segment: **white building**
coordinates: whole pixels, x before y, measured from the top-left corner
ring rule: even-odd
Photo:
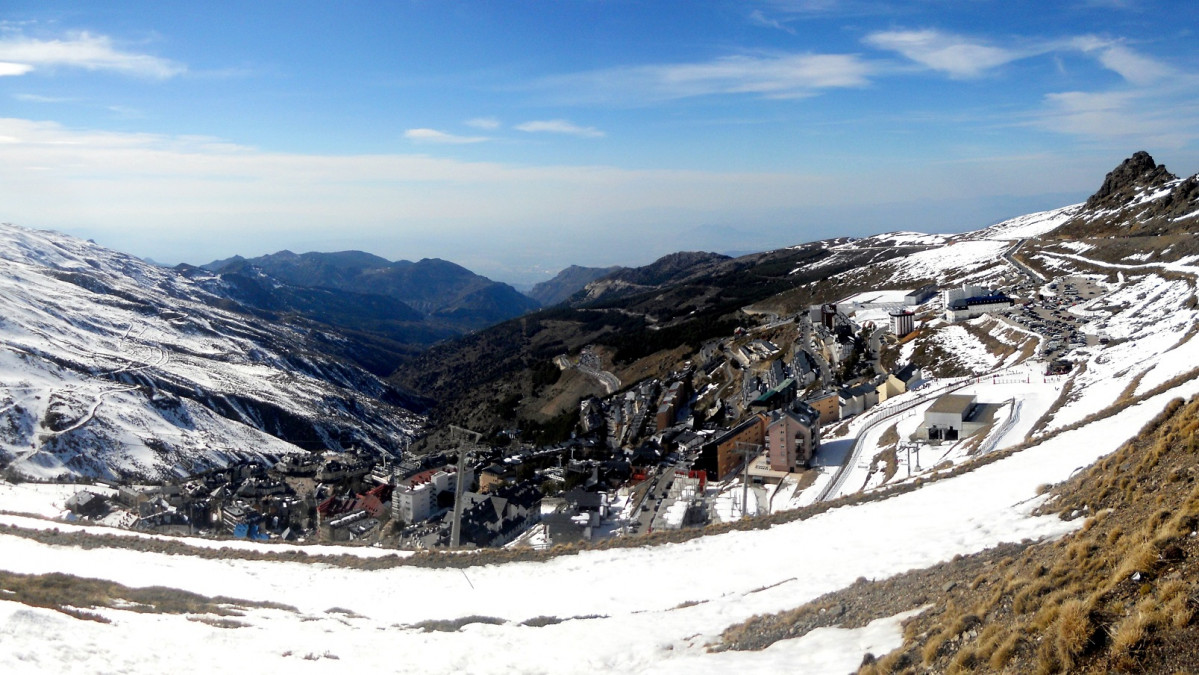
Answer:
[[[429,478],[434,487],[436,492],[448,491],[452,492],[456,490],[457,476],[457,471],[455,467],[446,466],[445,469],[438,471]],[[463,477],[463,484],[466,490],[470,489],[474,481],[474,473],[472,469],[467,468]]]
[[[946,320],[952,323],[963,321],[987,314],[1008,311],[1014,303],[1010,298],[1001,294],[995,295],[970,297],[956,300],[946,308]]]
[[[926,410],[923,423],[918,427],[915,434],[916,438],[923,440],[935,440],[954,441],[971,436],[986,426],[993,418],[993,412],[987,412],[988,405],[978,403],[975,395],[948,394],[939,398]]]
[[[986,296],[990,294],[990,290],[980,286],[964,284],[960,288],[947,289],[942,292],[942,298],[944,307],[948,309],[953,302],[972,297]]]
[[[913,332],[914,330],[914,313],[909,310],[896,310],[889,313],[892,333],[899,339]]]
[[[903,302],[906,307],[914,307],[922,304],[936,295],[938,287],[934,284],[928,284],[906,294]]]
[[[960,288],[950,289],[943,292],[943,298],[946,320],[952,323],[967,320],[991,313],[1007,311],[1014,304],[1012,300],[1001,292],[997,292],[983,287],[963,284]]]
[[[435,509],[437,492],[431,482],[424,482],[417,485],[397,485],[393,492],[392,503],[393,517],[409,524],[421,522],[429,518]]]

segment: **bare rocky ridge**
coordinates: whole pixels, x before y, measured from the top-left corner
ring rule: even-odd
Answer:
[[[1121,207],[1136,196],[1137,192],[1145,188],[1157,188],[1177,180],[1177,176],[1169,172],[1164,165],[1158,165],[1146,151],[1138,151],[1106,175],[1105,179],[1100,189],[1089,198],[1085,204],[1086,209],[1094,211],[1102,209]]]
[[[1065,239],[1078,239],[1117,236],[1145,236],[1199,232],[1199,218],[1190,217],[1199,207],[1199,174],[1182,180],[1168,171],[1164,165],[1158,165],[1147,152],[1140,151],[1127,159],[1107,175],[1099,190],[1088,199],[1082,211],[1055,232],[1054,236]]]

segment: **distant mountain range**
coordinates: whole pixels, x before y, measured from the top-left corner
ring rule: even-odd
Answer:
[[[882,288],[999,280],[1012,269],[999,255],[1020,240],[1029,240],[1018,256],[1047,272],[1084,249],[1089,258],[1127,267],[1130,261],[1170,265],[1197,254],[1199,178],[1180,179],[1140,152],[1115,169],[1088,203],[1019,218],[976,232],[950,236],[903,233],[808,243],[735,258],[704,252],[677,252],[640,268],[569,268],[535,292],[550,308],[535,311],[538,301],[445,260],[391,261],[363,252],[293,254],[286,251],[254,259],[234,258],[196,267],[162,268],[72,237],[3,225],[0,232],[0,463],[19,474],[43,477],[97,476],[152,479],[217,466],[248,456],[276,456],[302,450],[361,448],[376,454],[398,453],[425,423],[424,413],[491,431],[520,423],[545,424],[576,411],[579,397],[605,394],[603,383],[570,365],[585,346],[594,362],[625,384],[714,358],[713,343],[758,320],[751,315],[788,316],[812,303]]]
[[[537,301],[543,306],[548,307],[564,302],[592,281],[627,268],[616,266],[600,268],[571,265],[558,273],[554,278],[534,285],[528,295]]]
[[[451,262],[435,259],[390,261],[361,251],[295,253],[283,251],[249,260],[239,256],[202,265],[202,269],[217,275],[230,298],[249,307],[272,313],[294,313],[347,329],[372,331],[394,341],[398,351],[411,351],[447,338],[484,327],[536,309],[540,304],[508,285],[488,279]],[[192,268],[181,266],[183,273],[197,277]]]
[[[539,291],[559,304],[436,346],[402,365],[392,379],[438,400],[435,417],[488,430],[521,423],[544,424],[574,413],[579,397],[606,395],[599,382],[566,370],[553,386],[544,386],[545,374],[560,356],[575,357],[586,346],[624,385],[645,377],[658,377],[713,356],[702,347],[754,321],[745,310],[784,316],[814,304],[877,289],[915,288],[930,282],[944,286],[986,280],[998,283],[1013,269],[1001,256],[1006,247],[1028,238],[1018,255],[1038,265],[1085,249],[1090,256],[1115,263],[1150,260],[1168,263],[1199,254],[1199,176],[1180,180],[1143,152],[1135,154],[1110,173],[1087,203],[1015,218],[985,229],[953,236],[894,233],[819,241],[733,258],[715,253],[683,252],[669,255],[641,268],[620,268],[602,275],[596,269],[572,268]],[[574,293],[568,292],[589,275],[598,275]],[[494,401],[509,401],[514,405],[496,406]]]

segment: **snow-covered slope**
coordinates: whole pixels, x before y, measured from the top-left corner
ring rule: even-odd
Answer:
[[[338,338],[308,329],[263,323],[235,311],[214,308],[223,301],[181,275],[72,237],[0,224],[0,458],[16,473],[44,478],[78,476],[157,476],[188,473],[249,456],[274,456],[289,452],[358,446],[378,452],[396,452],[419,424],[421,419],[396,405],[401,395],[365,371],[321,354],[320,342]]]
[[[217,559],[108,546],[93,549],[44,543],[0,527],[0,569],[24,573],[56,572],[111,580],[132,586],[161,585],[211,595],[284,603],[295,608],[252,608],[234,620],[198,612],[188,615],[146,613],[118,605],[95,609],[107,624],[0,599],[0,668],[7,672],[83,671],[212,672],[231,662],[265,672],[344,672],[362,669],[426,673],[545,672],[851,672],[868,652],[879,655],[899,644],[897,616],[854,631],[833,629],[779,642],[761,653],[708,652],[722,630],[753,615],[790,609],[863,578],[876,580],[1004,543],[1058,537],[1084,524],[1033,513],[1047,499],[1043,486],[1065,480],[1130,439],[1175,397],[1199,395],[1199,316],[1195,262],[1115,264],[1088,257],[1085,246],[1073,246],[1069,254],[1032,251],[1028,258],[1049,274],[1087,277],[1102,293],[1060,311],[1088,319],[1081,332],[1111,339],[1072,351],[1076,366],[1069,375],[1043,376],[1045,363],[988,353],[976,334],[960,326],[935,337],[943,350],[996,374],[962,381],[961,391],[1001,406],[978,454],[1010,449],[1029,439],[1043,442],[950,478],[948,467],[966,462],[974,449],[926,448],[911,469],[922,487],[883,499],[839,507],[789,523],[651,547],[587,550],[538,562],[439,568],[378,565],[371,569],[283,560]],[[868,271],[881,289],[931,279],[948,284],[1026,274],[1005,256],[1021,240],[1044,236],[1081,211],[1077,206],[1018,218],[978,232],[943,239],[941,247],[875,263]],[[866,440],[863,467],[891,424],[906,436],[923,413],[916,407],[869,427],[862,415],[857,430]],[[996,318],[966,324],[1011,347],[1028,329]],[[144,372],[170,372],[177,360],[155,360],[149,341],[136,342]],[[72,531],[76,526],[2,515],[0,524]],[[836,244],[880,249],[918,237],[906,234]],[[881,479],[854,474],[846,493],[879,486]],[[35,493],[21,492],[22,511],[40,512]],[[109,344],[104,357],[116,362],[124,352]],[[127,374],[141,368],[126,356]],[[908,480],[903,466],[891,482]],[[1050,295],[1049,282],[1032,290]]]
[[[4,569],[26,573],[54,571],[113,580],[131,586],[164,585],[200,593],[293,605],[296,610],[256,609],[223,626],[211,615],[146,614],[120,609],[99,610],[110,623],[88,621],[0,600],[0,667],[18,673],[54,671],[71,662],[81,671],[160,672],[198,673],[219,670],[232,660],[260,672],[346,672],[358,670],[434,673],[734,672],[752,667],[767,672],[845,673],[857,667],[865,651],[882,654],[898,645],[898,633],[866,639],[853,632],[783,641],[765,652],[710,654],[707,649],[723,629],[752,615],[786,610],[864,578],[883,578],[1006,542],[1059,536],[1083,523],[1030,514],[1047,496],[1038,497],[1038,486],[1062,480],[1120,445],[1160,410],[1171,396],[1199,392],[1195,381],[1104,421],[1062,435],[1050,442],[975,471],[885,501],[839,508],[808,519],[766,529],[731,533],[657,547],[588,551],[542,562],[455,568],[348,569],[295,562],[209,559],[120,549],[56,547],[0,533]],[[460,622],[463,627],[432,629],[434,621]],[[147,634],[155,635],[156,650],[145,646]]]

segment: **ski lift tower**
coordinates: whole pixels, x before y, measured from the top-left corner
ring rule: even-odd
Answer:
[[[761,452],[763,445],[761,444],[742,442],[737,442],[733,452],[743,458],[743,492],[741,506],[742,519],[748,517],[747,500],[748,496],[749,474],[749,469],[753,459],[757,457]]]
[[[451,442],[458,445],[458,453],[453,514],[450,548],[458,549],[460,545],[462,506],[466,457],[467,450],[475,450],[481,447],[482,434],[460,427],[452,425],[449,428]]]

